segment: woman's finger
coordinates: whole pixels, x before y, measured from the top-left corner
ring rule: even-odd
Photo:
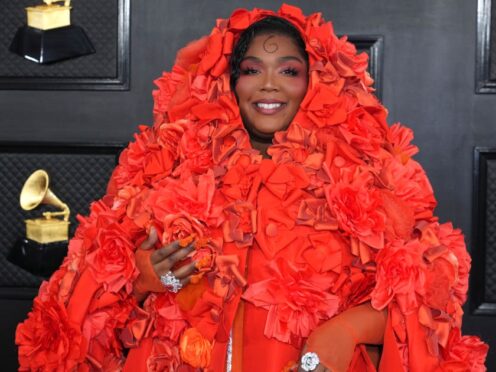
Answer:
[[[196,264],[196,262],[191,262],[190,264],[183,266],[176,270],[174,270],[173,274],[179,279],[183,279],[188,277],[196,271],[197,271]]]
[[[172,265],[171,267],[175,265],[177,263],[181,261],[186,258],[189,254],[195,250],[195,247],[194,242],[189,245],[183,248],[177,250],[168,257],[167,259]]]
[[[169,271],[179,262],[187,257],[194,249],[194,244],[190,244],[190,245],[184,248],[175,249],[174,251],[160,261],[153,264],[155,270],[159,275],[163,275]]]
[[[330,370],[326,368],[321,364],[320,364],[312,371],[315,372],[331,372]],[[298,371],[299,372],[305,372],[301,366],[300,364]]]
[[[158,235],[156,230],[154,226],[151,226],[148,237],[145,241],[143,241],[139,248],[142,249],[146,250],[149,249],[155,245],[158,240]]]
[[[191,276],[189,276],[180,280],[182,287],[183,287],[187,286],[190,282],[191,280]]]
[[[179,249],[179,241],[174,241],[168,245],[161,248],[153,252],[150,257],[152,265],[153,264],[155,264],[159,263],[167,258]]]

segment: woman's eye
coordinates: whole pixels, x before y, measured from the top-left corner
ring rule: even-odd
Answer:
[[[254,68],[244,68],[246,69],[242,69],[242,71],[241,71],[243,75],[252,75],[258,73],[258,72],[259,71]]]
[[[293,76],[297,76],[298,74],[298,70],[294,68],[287,68],[283,70],[282,73],[286,75]]]

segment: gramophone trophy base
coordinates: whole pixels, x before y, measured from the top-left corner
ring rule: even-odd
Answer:
[[[68,242],[64,241],[51,243],[39,243],[26,238],[21,238],[16,241],[14,246],[11,250],[7,258],[11,262],[36,275],[44,277],[48,277],[59,267],[67,253]]]
[[[25,220],[26,224],[26,236],[27,238],[36,242],[44,244],[68,240],[69,225],[69,221],[60,220],[56,218],[51,219],[43,218],[38,218],[36,219],[29,219]]]
[[[47,30],[42,30],[25,25],[19,28],[10,46],[10,51],[15,53],[31,61],[41,64],[46,64],[94,53],[96,52],[90,40],[82,28],[75,25]]]

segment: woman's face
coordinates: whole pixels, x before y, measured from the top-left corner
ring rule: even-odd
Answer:
[[[272,138],[274,132],[286,129],[296,114],[307,90],[308,76],[308,67],[304,57],[300,53],[293,40],[287,36],[275,34],[257,35],[252,41],[240,65],[240,74],[235,87],[235,91],[244,125],[250,132],[260,138]]]

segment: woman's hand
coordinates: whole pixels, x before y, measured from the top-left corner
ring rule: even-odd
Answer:
[[[382,344],[387,317],[387,310],[376,310],[368,302],[348,309],[324,323],[312,331],[303,350],[302,355],[304,355],[307,351],[314,352],[319,356],[320,363],[314,371],[319,371],[346,372],[352,360],[355,351],[355,347],[360,344],[377,345]],[[301,360],[299,371],[304,371],[301,367]]]
[[[150,260],[154,271],[158,277],[167,274],[170,270],[176,278],[180,279],[182,286],[189,284],[192,274],[194,274],[196,270],[196,262],[194,261],[174,269],[174,267],[188,256],[195,248],[193,241],[185,247],[181,247],[179,239],[153,252],[150,256]],[[152,226],[148,239],[144,241],[140,248],[140,249],[147,250],[153,247],[158,240],[156,229]]]
[[[347,327],[343,326],[336,317],[324,323],[314,330],[310,336],[302,352],[302,357],[307,351],[314,352],[319,356],[320,364],[312,371],[317,372],[346,372],[351,361],[357,344],[354,335]],[[301,357],[298,372],[305,372],[301,366]]]
[[[140,274],[134,283],[133,288],[136,299],[141,302],[149,292],[164,292],[168,290],[160,280],[161,276],[167,274],[170,270],[176,278],[180,280],[181,285],[184,286],[188,284],[196,270],[196,263],[195,261],[180,265],[180,264],[194,249],[194,241],[185,247],[181,247],[179,239],[159,249],[153,251],[151,248],[154,247],[158,240],[156,229],[152,227],[148,237],[135,252],[136,264],[140,272]]]

